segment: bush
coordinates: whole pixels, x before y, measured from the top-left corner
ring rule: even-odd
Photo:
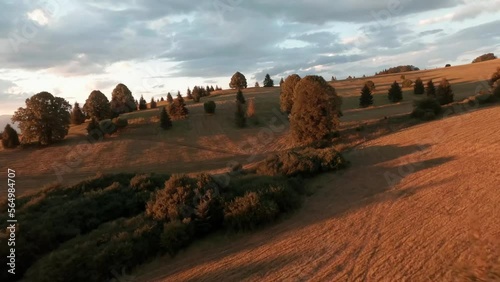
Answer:
[[[248,118],[253,118],[255,115],[256,110],[255,107],[255,101],[254,99],[250,99],[248,102],[246,114]]]
[[[425,120],[429,120],[430,118],[434,118],[438,115],[442,113],[442,108],[440,104],[436,99],[432,98],[425,98],[420,100],[416,100],[414,103],[414,109],[412,113],[411,114],[412,117]]]
[[[417,78],[415,82],[414,89],[414,94],[416,95],[420,95],[424,94],[425,90],[425,87],[422,80],[419,78]]]
[[[495,53],[487,53],[475,58],[472,62],[472,63],[476,63],[490,60],[494,60],[498,58],[493,54]]]
[[[302,80],[300,76],[296,74],[292,74],[287,77],[281,85],[280,102],[280,108],[282,112],[290,114],[292,109],[293,103],[294,91],[295,87],[300,80]]]
[[[20,142],[18,136],[17,131],[10,126],[10,124],[7,124],[4,129],[4,130],[2,134],[2,144],[3,148],[7,149],[11,149],[15,148],[20,145]]]
[[[176,220],[171,222],[165,223],[163,226],[163,231],[160,238],[160,242],[161,248],[172,256],[176,254],[180,250],[190,244],[194,238],[194,232],[192,228],[190,220],[180,221]]]
[[[432,79],[427,82],[426,93],[427,97],[432,98],[436,98],[436,89],[432,80]]]
[[[337,170],[346,167],[347,161],[343,158],[341,154],[331,147],[321,148],[303,147],[305,148],[297,148],[275,154],[267,158],[257,166],[257,173],[262,175],[277,176],[312,176],[320,172]]]
[[[213,101],[208,101],[204,103],[204,109],[206,113],[211,114],[215,113],[216,105],[217,104]]]
[[[117,130],[117,128],[113,122],[109,119],[104,119],[106,120],[101,120],[99,123],[99,128],[104,134],[108,134],[110,135],[116,132]]]
[[[495,73],[493,73],[489,81],[488,82],[491,87],[494,87],[496,80],[497,82],[500,78],[500,67],[498,67]]]
[[[123,118],[121,118],[117,117],[119,118],[114,118],[112,121],[114,125],[118,128],[123,128],[127,126],[128,126],[128,120]]]
[[[436,91],[436,95],[437,99],[441,105],[445,105],[453,102],[454,100],[454,94],[453,92],[450,84],[446,78],[443,78]]]
[[[412,86],[413,85],[413,81],[409,79],[405,79],[402,83],[402,87],[404,88],[408,88]]]
[[[166,107],[162,107],[160,113],[160,127],[165,130],[166,130],[172,127],[172,122],[168,113],[165,108]]]
[[[252,230],[265,224],[274,221],[278,215],[279,211],[278,205],[273,200],[266,199],[256,192],[247,192],[244,196],[235,198],[235,199],[226,205],[224,212],[224,221],[227,227],[237,231]]]
[[[238,101],[236,103],[235,122],[235,123],[238,128],[242,128],[246,127],[246,118],[243,104]]]

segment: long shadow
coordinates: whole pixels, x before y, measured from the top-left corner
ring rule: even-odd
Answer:
[[[194,264],[189,249],[165,264],[172,268],[163,273],[165,278],[174,273],[186,271],[191,268],[241,252],[247,252],[252,249],[258,248],[282,234],[295,231],[336,218],[363,208],[369,205],[410,197],[420,191],[430,189],[436,186],[452,181],[452,179],[446,179],[428,184],[404,189],[393,189],[394,185],[398,184],[406,177],[423,170],[429,170],[453,160],[453,157],[449,157],[419,160],[402,165],[388,166],[380,165],[386,162],[430,148],[428,144],[418,146],[379,146],[360,149],[361,153],[354,157],[352,167],[346,170],[333,173],[326,173],[309,180],[309,184],[315,192],[311,197],[307,198],[304,206],[295,214],[274,225],[258,231],[258,237],[251,234],[243,235],[239,238],[234,239],[235,235],[228,234],[215,236],[224,236],[223,243],[218,243],[214,246],[199,246],[195,252],[199,253],[210,252],[210,256],[197,256]],[[399,177],[395,183],[388,183],[383,175],[387,171],[395,174]],[[363,177],[364,181],[355,185],[349,184],[353,179]],[[321,187],[313,186],[317,184],[321,185]]]

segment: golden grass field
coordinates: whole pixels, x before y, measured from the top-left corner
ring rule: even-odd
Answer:
[[[483,269],[479,258],[489,252],[487,246],[500,249],[500,175],[499,171],[500,109],[495,106],[419,125],[363,142],[344,156],[353,164],[348,170],[332,174],[325,174],[308,181],[307,185],[315,191],[301,210],[274,226],[249,234],[234,235],[216,234],[188,248],[173,259],[165,257],[143,266],[135,274],[140,281],[377,281],[457,281],[462,269]],[[237,129],[233,126],[235,90],[217,91],[212,97],[201,99],[217,101],[215,115],[204,114],[203,103],[188,103],[190,114],[187,120],[174,121],[174,127],[168,131],[159,130],[157,108],[124,115],[130,122],[128,127],[103,141],[91,144],[85,138],[85,125],[71,127],[69,136],[62,142],[42,149],[32,148],[0,151],[0,167],[3,177],[7,168],[16,169],[18,196],[38,190],[45,185],[59,180],[54,171],[62,171],[62,184],[72,184],[99,173],[136,172],[189,173],[201,172],[222,173],[234,161],[250,166],[270,153],[294,147],[288,137],[288,124],[279,111],[279,88],[250,88],[244,91],[245,98],[255,100],[258,123],[249,122],[249,128]],[[399,74],[332,82],[344,102],[341,127],[346,128],[395,115],[410,113],[415,98],[411,89],[405,89],[403,103],[388,104],[387,89],[394,80],[401,82]],[[414,80],[420,76],[426,83],[431,77],[436,84],[444,77],[450,80],[457,102],[487,88],[485,82],[500,64],[500,59],[481,63],[407,73],[405,77]],[[365,80],[372,80],[376,83],[375,106],[365,109],[358,109],[359,92]]]

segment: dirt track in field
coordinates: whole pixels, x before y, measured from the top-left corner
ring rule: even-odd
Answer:
[[[163,258],[141,268],[137,274],[139,281],[459,281],[456,272],[463,268],[476,268],[481,266],[479,256],[487,253],[487,245],[500,249],[500,108],[499,106],[424,124],[370,141],[345,156],[352,162],[352,167],[338,174],[326,174],[312,180],[308,184],[316,191],[297,213],[275,225],[257,232],[225,238],[222,234],[198,244],[179,254],[175,259]]]

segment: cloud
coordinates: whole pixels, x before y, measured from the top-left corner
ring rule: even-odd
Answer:
[[[433,35],[439,33],[443,32],[445,30],[441,29],[435,29],[431,30],[427,30],[419,33],[418,35],[421,36]]]
[[[456,11],[452,19],[454,21],[463,21],[469,19],[473,19],[485,13],[494,13],[500,11],[500,0],[484,0],[482,1],[477,1],[471,2],[463,6]]]
[[[454,14],[452,13],[441,16],[430,18],[424,19],[419,21],[419,25],[428,25],[433,24],[450,21],[451,20],[454,18]]]

